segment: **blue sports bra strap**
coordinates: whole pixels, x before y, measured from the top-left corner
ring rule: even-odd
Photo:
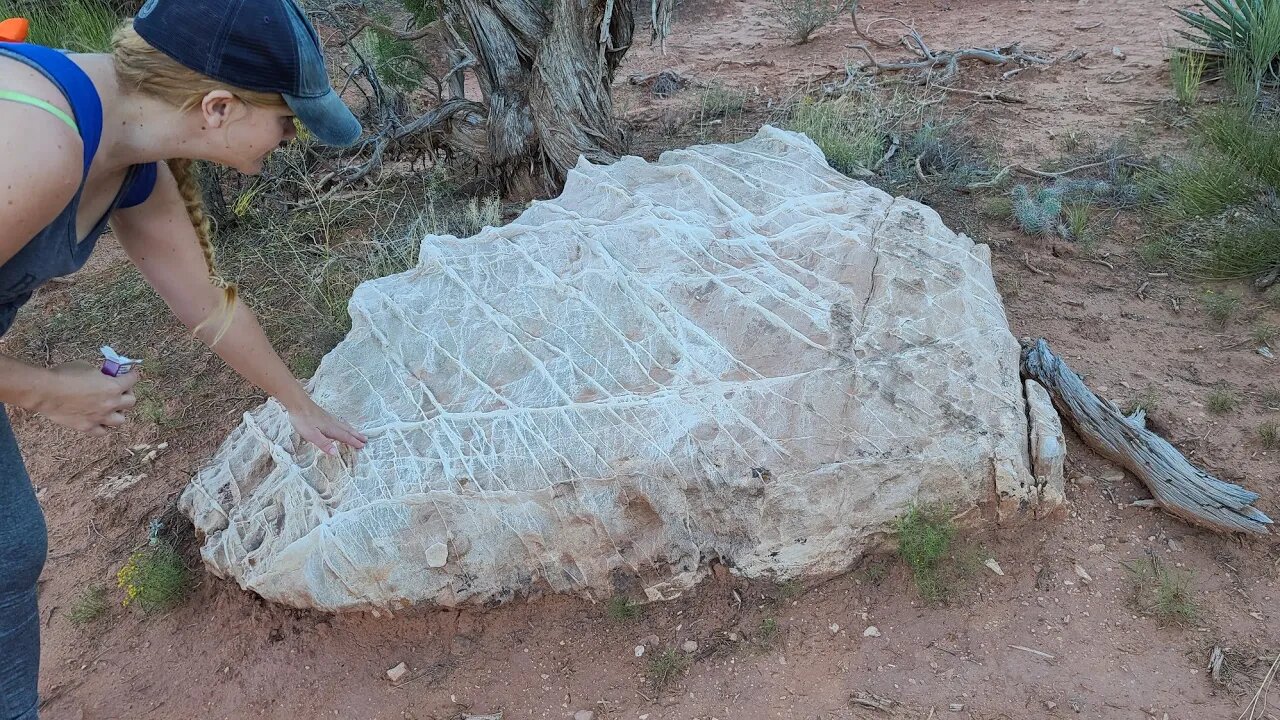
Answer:
[[[84,174],[87,175],[100,142],[103,128],[103,110],[98,92],[90,79],[68,56],[57,50],[35,44],[0,43],[0,55],[14,55],[26,59],[42,70],[61,90],[71,107],[80,131],[83,146]]]

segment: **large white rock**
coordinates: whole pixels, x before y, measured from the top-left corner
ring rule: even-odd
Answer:
[[[817,147],[802,136],[767,127],[748,142],[667,152],[654,164],[630,157],[610,166],[578,165],[559,199],[534,204],[512,224],[467,238],[426,237],[415,270],[361,284],[350,301],[354,329],[324,360],[310,386],[318,402],[359,425],[371,439],[365,451],[330,460],[299,441],[274,400],[249,414],[183,494],[182,505],[204,537],[203,555],[210,569],[275,602],[331,610],[500,601],[543,588],[602,596],[623,590],[668,598],[701,579],[708,560],[716,557],[743,575],[786,578],[845,570],[913,503],[942,502],[1004,520],[1038,515],[1061,503],[1061,427],[1042,396],[1029,408],[1019,376],[1019,346],[1008,330],[985,247],[951,231],[924,205],[897,198],[830,170]],[[1032,469],[1032,444],[1047,467]]]

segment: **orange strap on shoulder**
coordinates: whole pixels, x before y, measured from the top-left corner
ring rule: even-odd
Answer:
[[[28,36],[30,24],[26,18],[12,18],[0,21],[0,42],[7,42],[18,43],[25,42]]]

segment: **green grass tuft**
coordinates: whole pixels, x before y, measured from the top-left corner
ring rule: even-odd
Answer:
[[[668,649],[662,653],[653,657],[648,663],[647,674],[650,685],[655,689],[660,690],[666,687],[683,674],[688,667],[690,662],[688,656],[673,649]]]
[[[1176,99],[1184,106],[1193,106],[1198,99],[1201,83],[1206,65],[1207,57],[1204,52],[1191,49],[1180,48],[1175,50],[1170,60],[1170,73]]]
[[[99,0],[42,0],[38,2],[18,3],[13,0],[0,0],[0,19],[15,17],[24,17],[31,21],[28,42],[81,53],[101,53],[109,51],[111,36],[123,18],[110,3]]]
[[[1083,242],[1088,242],[1091,238],[1090,228],[1092,217],[1089,205],[1085,203],[1072,203],[1065,208],[1065,215],[1067,228],[1073,239]]]
[[[911,569],[921,596],[928,601],[939,601],[945,597],[947,589],[941,570],[942,561],[948,556],[955,530],[944,508],[913,508],[897,521],[898,553]]]
[[[1260,442],[1265,449],[1273,449],[1280,448],[1280,422],[1272,420],[1261,423],[1256,431]]]
[[[86,625],[96,620],[106,613],[108,606],[107,591],[106,587],[100,584],[94,584],[84,589],[73,602],[70,612],[70,618],[76,625]]]
[[[1194,597],[1190,574],[1169,569],[1154,555],[1144,560],[1133,564],[1125,564],[1131,575],[1131,603],[1136,610],[1156,617],[1161,623],[1183,626],[1195,623],[1201,618],[1202,611]]]
[[[1251,339],[1257,344],[1270,346],[1280,334],[1280,329],[1275,326],[1266,325],[1262,325],[1254,328],[1251,334]]]
[[[1142,410],[1149,416],[1157,410],[1160,404],[1160,397],[1158,392],[1155,387],[1148,387],[1133,398],[1126,409],[1126,414],[1132,414],[1138,410]]]
[[[700,113],[704,121],[741,115],[744,109],[746,101],[746,94],[738,89],[715,84],[701,92],[701,100]]]
[[[1280,389],[1272,388],[1262,392],[1260,399],[1263,406],[1272,409],[1280,409]]]
[[[1206,409],[1215,414],[1223,414],[1228,413],[1236,409],[1239,404],[1239,400],[1237,396],[1231,388],[1225,385],[1214,389],[1207,395],[1205,403]]]
[[[871,103],[860,101],[850,96],[833,100],[803,100],[794,107],[788,125],[789,129],[805,134],[821,149],[832,168],[851,176],[858,176],[876,165],[885,154],[886,140],[883,115],[871,108]]]
[[[642,611],[642,606],[623,596],[614,596],[609,601],[606,608],[606,615],[611,620],[620,622],[633,620],[639,617]]]
[[[1156,214],[1168,222],[1175,222],[1191,218],[1215,216],[1231,206],[1247,202],[1258,193],[1258,184],[1250,173],[1242,173],[1237,162],[1216,152],[1201,152],[1195,157],[1176,161],[1169,167],[1148,172],[1142,179],[1143,192]]]
[[[1242,300],[1239,295],[1232,293],[1220,293],[1208,292],[1202,301],[1205,312],[1214,324],[1224,328],[1229,324],[1241,307]]]
[[[776,618],[768,617],[762,620],[755,641],[762,647],[769,647],[778,637],[780,632],[780,628]]]

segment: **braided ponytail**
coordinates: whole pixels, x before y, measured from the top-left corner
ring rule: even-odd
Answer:
[[[140,92],[163,100],[184,111],[197,107],[207,92],[219,89],[231,90],[236,97],[249,104],[264,107],[285,107],[284,99],[278,94],[259,92],[229,87],[179,64],[150,45],[134,30],[130,20],[126,20],[115,32],[112,39],[112,52],[117,79],[126,92]],[[205,258],[211,283],[223,292],[221,305],[195,328],[197,334],[215,321],[219,327],[210,345],[220,341],[231,325],[239,290],[217,272],[209,219],[206,215],[199,186],[191,159],[170,159],[167,164],[176,181]]]
[[[215,345],[221,340],[233,321],[238,294],[238,287],[223,278],[217,271],[215,252],[211,238],[211,224],[205,210],[192,159],[169,159],[167,164],[176,181],[186,209],[195,231],[208,268],[210,282],[217,288],[223,291],[221,306],[194,329],[197,334],[215,320],[219,321],[218,330],[210,344]]]

